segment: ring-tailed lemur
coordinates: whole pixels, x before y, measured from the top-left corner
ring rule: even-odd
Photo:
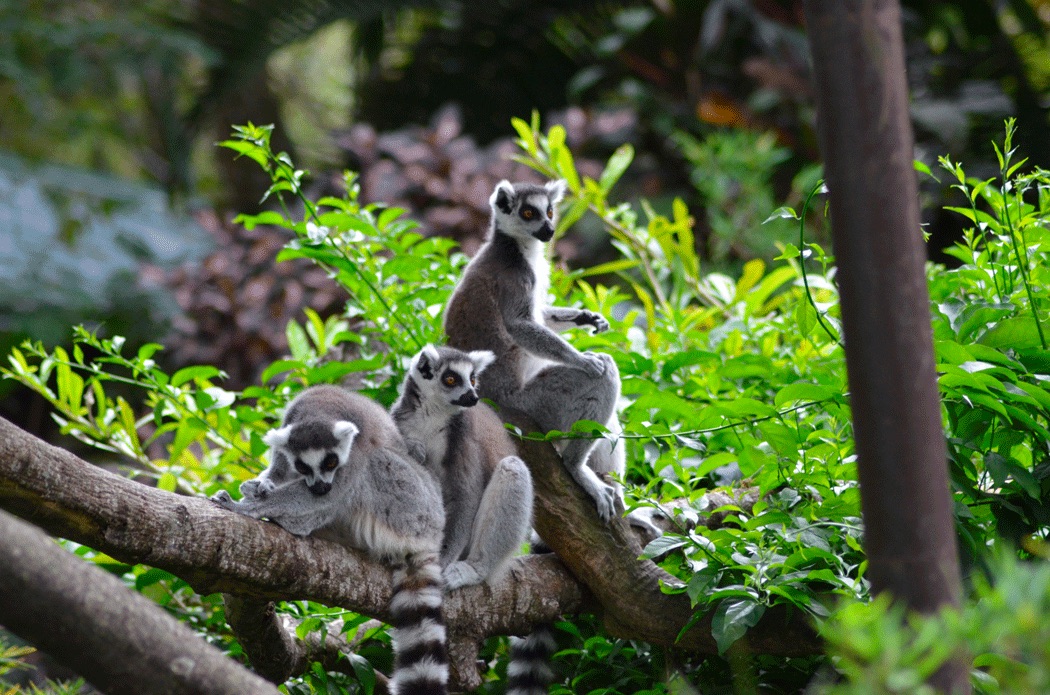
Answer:
[[[400,396],[390,412],[411,452],[441,483],[446,519],[442,560],[448,590],[492,579],[526,540],[531,524],[533,493],[531,478],[501,420],[490,407],[480,402],[476,391],[479,374],[494,360],[491,351],[462,352],[451,348],[426,345],[413,359]]]
[[[211,498],[223,507],[256,518],[268,518],[294,534],[316,536],[368,552],[375,558],[395,564],[394,584],[390,607],[395,657],[391,693],[447,694],[448,670],[447,640],[441,612],[443,594],[440,559],[444,520],[440,490],[431,476],[409,459],[401,436],[386,410],[369,399],[333,386],[316,386],[302,392],[288,407],[281,427],[264,437],[271,448],[271,465],[255,479],[241,484],[242,500],[237,503],[223,490]]]
[[[564,195],[565,181],[548,182],[545,186],[499,182],[490,199],[492,214],[490,236],[465,270],[447,306],[443,324],[451,346],[465,351],[491,350],[497,359],[487,370],[480,394],[500,405],[524,411],[546,430],[568,430],[581,418],[607,424],[613,438],[621,431],[615,410],[621,388],[617,366],[608,354],[579,352],[554,331],[575,326],[591,326],[596,332],[608,329],[608,321],[593,311],[548,307],[549,267],[543,245],[554,236],[555,207]],[[619,439],[568,439],[561,451],[564,465],[595,502],[600,517],[607,522],[623,506],[618,485],[602,482],[599,474],[614,473],[622,475],[624,468],[624,446]]]

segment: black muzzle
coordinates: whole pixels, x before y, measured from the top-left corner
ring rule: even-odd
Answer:
[[[309,491],[316,496],[322,496],[328,494],[332,488],[332,483],[323,481],[318,481],[308,486]]]
[[[546,222],[542,228],[533,233],[533,237],[543,242],[547,242],[551,240],[555,231],[554,227]]]
[[[471,407],[477,404],[479,400],[479,398],[476,393],[472,391],[468,391],[452,402],[452,404],[464,407]]]

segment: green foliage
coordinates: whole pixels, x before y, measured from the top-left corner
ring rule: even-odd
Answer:
[[[675,200],[669,216],[615,202],[610,193],[634,157],[629,144],[617,150],[598,179],[579,175],[560,126],[542,132],[537,118],[514,121],[525,164],[569,183],[558,234],[589,213],[599,217],[621,257],[597,267],[570,271],[555,267],[551,288],[558,304],[578,305],[610,317],[605,334],[574,333],[574,345],[612,354],[623,378],[621,420],[628,451],[627,490],[631,506],[659,504],[672,511],[677,529],[645,549],[676,577],[664,590],[686,593],[697,613],[713,616],[713,636],[727,659],[680,665],[643,644],[609,638],[583,620],[562,625],[568,644],[556,659],[572,692],[639,692],[656,687],[686,693],[683,679],[701,685],[741,670],[739,644],[770,607],[787,604],[821,625],[837,614],[830,630],[850,643],[893,613],[882,604],[836,611],[840,602],[868,605],[857,482],[832,258],[805,237],[804,221],[822,187],[814,186],[800,215],[788,207],[748,219],[799,225],[800,240],[784,244],[779,266],[769,269],[761,258],[745,263],[739,277],[702,272],[687,206]],[[206,494],[234,486],[260,469],[261,434],[276,423],[281,407],[307,384],[348,381],[386,405],[393,401],[407,361],[424,342],[441,342],[440,314],[465,260],[448,240],[421,237],[398,209],[360,203],[354,174],[344,175],[345,195],[312,201],[302,192],[307,173],[270,147],[270,128],[247,124],[222,144],[265,168],[274,183],[264,195],[280,208],[239,218],[248,227],[264,223],[289,230],[289,241],[277,259],[308,258],[326,268],[349,296],[345,313],[324,318],[312,312],[287,327],[290,356],[266,368],[262,384],[235,394],[220,388],[221,373],[209,366],[187,367],[169,375],[154,364],[155,343],[124,356],[124,341],[77,329],[71,351],[29,343],[12,352],[4,375],[36,390],[51,403],[63,430],[145,469],[164,488]],[[1021,174],[1007,133],[1000,181],[972,181],[957,164],[943,161],[972,205],[961,210],[976,224],[953,253],[965,262],[958,269],[929,269],[937,353],[960,535],[971,560],[980,562],[996,531],[1034,547],[1048,526],[1046,496],[1050,363],[1040,332],[1048,301],[1044,242],[1050,205],[1046,173]],[[84,548],[85,557],[106,565],[237,656],[214,597],[192,598],[178,579],[143,568],[128,568]],[[863,652],[856,667],[843,657],[836,663],[849,678],[877,677],[912,687],[944,652],[923,632],[913,640],[883,635],[888,652]],[[754,660],[750,682],[786,691],[819,668],[820,660]],[[312,604],[283,604],[306,632],[360,627],[361,617]],[[362,661],[358,686],[346,677],[314,672],[287,684],[288,693],[369,687]],[[360,651],[373,664],[385,665],[386,636],[378,632]],[[550,438],[603,436],[598,423],[579,423],[570,432],[528,436]],[[735,501],[750,493],[755,504],[717,502],[711,490],[729,482]],[[496,640],[488,679],[505,672],[505,648]],[[113,389],[118,386],[145,394],[141,413]]]
[[[1050,515],[1046,494],[1050,489],[1050,462],[1047,458],[1050,410],[1050,352],[1047,348],[1047,312],[1050,307],[1050,233],[1050,173],[1038,168],[1025,174],[1012,146],[1013,122],[1009,121],[1002,149],[995,147],[1001,176],[981,181],[967,177],[960,165],[942,157],[941,164],[955,179],[954,187],[966,196],[969,206],[949,208],[967,218],[974,226],[965,230],[963,242],[946,251],[963,262],[959,268],[932,273],[930,280],[934,334],[940,386],[946,419],[952,481],[957,493],[960,538],[969,557],[980,557],[993,526],[1000,537],[1023,542],[1031,535],[1044,538]]]
[[[775,132],[758,133],[748,130],[720,129],[713,131],[701,140],[681,130],[674,133],[674,141],[690,165],[690,177],[706,215],[706,223],[710,230],[707,255],[714,262],[723,262],[732,256],[746,258],[752,255],[769,258],[775,255],[775,249],[784,245],[792,238],[796,227],[784,218],[764,221],[777,202],[771,179],[777,167],[789,159],[791,151],[778,145]],[[796,186],[801,190],[815,174],[815,166],[803,170],[796,178]]]
[[[8,642],[6,633],[0,630],[0,695],[79,695],[85,687],[84,680],[77,680],[66,682],[49,681],[42,687],[32,684],[27,686],[9,685],[7,676],[21,670],[31,670],[32,666],[23,659],[37,651],[33,647],[13,645]]]
[[[975,693],[1033,695],[1050,691],[1050,630],[1044,618],[1050,608],[1050,566],[1043,562],[1023,562],[1004,554],[991,562],[991,582],[983,574],[975,580],[972,597],[959,609],[947,609],[933,616],[906,615],[886,594],[869,603],[850,603],[839,610],[821,629],[839,671],[846,677],[844,683],[816,691],[838,695],[858,694],[933,693],[923,682],[953,655],[972,658],[971,680]]]

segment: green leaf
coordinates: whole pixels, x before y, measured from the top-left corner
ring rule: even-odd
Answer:
[[[614,185],[621,177],[633,160],[635,152],[633,147],[630,143],[625,143],[618,148],[610,158],[598,182],[599,187],[604,194],[608,194]]]
[[[640,261],[631,259],[621,259],[589,267],[576,275],[581,278],[598,275],[617,273],[632,269],[640,265]]]
[[[1002,349],[1010,348],[1015,350],[1041,347],[1040,335],[1034,318],[1030,316],[1023,316],[1003,320],[988,330],[978,339],[978,343],[992,347]],[[1041,321],[1041,325],[1044,336],[1050,336],[1050,321]]]
[[[159,489],[170,492],[174,492],[177,487],[177,479],[175,475],[170,472],[167,472],[162,475],[158,481],[157,486]]]
[[[692,607],[696,607],[699,603],[706,603],[706,596],[717,584],[719,577],[719,572],[710,568],[707,568],[694,573],[687,583],[686,592],[690,599]]]
[[[813,306],[807,301],[799,301],[794,312],[794,317],[801,335],[806,336],[810,335],[817,322],[817,313]]]
[[[681,547],[687,543],[687,539],[676,534],[665,534],[649,543],[643,551],[641,557],[645,559],[651,559]]]
[[[170,385],[177,388],[192,380],[201,379],[201,380],[210,379],[221,375],[223,373],[219,369],[208,365],[201,365],[183,368],[177,371],[171,378]]]
[[[587,212],[589,205],[588,200],[583,197],[575,199],[567,210],[560,217],[557,224],[557,233],[560,235],[570,228]]]
[[[277,375],[286,371],[301,370],[306,368],[305,363],[299,360],[278,360],[267,367],[261,376],[261,382],[265,383],[269,381]]]
[[[761,224],[765,224],[780,219],[791,219],[800,220],[799,216],[793,208],[786,206],[775,209]],[[795,252],[794,256],[785,256],[789,258],[794,257],[798,255],[798,249],[791,244],[787,244]],[[785,253],[787,253],[787,249],[785,249]]]
[[[766,440],[780,456],[793,460],[797,457],[799,449],[798,437],[796,433],[786,426],[773,422],[762,422],[757,425],[758,430]]]
[[[1000,487],[1008,487],[1010,477],[1021,486],[1028,495],[1034,499],[1040,499],[1040,486],[1038,482],[1029,470],[1019,465],[1014,459],[1006,457],[996,452],[987,452],[984,457],[984,464],[996,485]]]
[[[286,327],[286,334],[290,351],[294,359],[299,360],[305,360],[309,358],[311,354],[310,344],[306,333],[302,326],[294,321],[289,321]]]
[[[935,176],[934,176],[928,165],[917,159],[913,161],[913,165],[916,172],[922,173],[938,181],[940,180]]]
[[[811,401],[816,402],[831,399],[839,394],[835,391],[822,385],[804,382],[796,382],[787,385],[780,389],[774,398],[774,404],[778,408],[801,401]]]
[[[735,598],[725,600],[721,602],[713,617],[712,626],[712,633],[717,645],[719,655],[724,655],[725,651],[759,621],[765,611],[765,606],[751,599]]]
[[[192,443],[207,430],[207,425],[194,417],[182,420],[177,427],[175,436],[170,446],[170,458],[174,460]]]

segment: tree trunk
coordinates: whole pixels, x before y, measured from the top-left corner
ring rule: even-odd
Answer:
[[[875,592],[887,591],[914,609],[926,613],[960,602],[960,579],[934,358],[928,292],[924,273],[925,251],[921,233],[902,43],[900,9],[897,0],[806,0],[805,7],[817,95],[819,130],[829,192],[834,250],[837,262],[843,325],[870,578]],[[951,663],[934,679],[937,688],[955,693],[968,689],[967,670],[961,660]]]

